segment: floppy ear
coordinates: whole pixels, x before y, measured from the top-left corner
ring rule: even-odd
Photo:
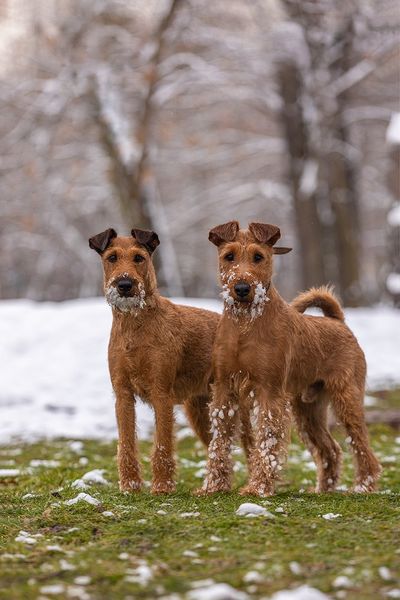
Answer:
[[[273,248],[273,253],[276,254],[286,254],[293,250],[291,249],[293,248],[281,247],[277,247]]]
[[[272,246],[278,241],[281,236],[279,227],[271,224],[255,223],[249,223],[249,229],[258,242]]]
[[[157,233],[148,230],[136,229],[132,229],[131,233],[132,237],[136,239],[138,243],[144,246],[148,251],[150,255],[152,254],[160,243]]]
[[[231,221],[224,224],[219,225],[210,230],[208,238],[214,245],[219,246],[225,242],[229,242],[234,240],[239,230],[239,225],[238,221]]]
[[[89,239],[89,247],[93,249],[101,255],[109,245],[113,239],[117,236],[116,230],[110,228],[94,236]]]

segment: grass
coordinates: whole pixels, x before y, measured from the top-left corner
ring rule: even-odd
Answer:
[[[296,438],[292,441],[288,462],[277,495],[267,500],[244,499],[235,492],[208,498],[197,498],[190,492],[201,484],[201,471],[205,458],[204,450],[189,436],[178,443],[179,467],[177,492],[170,496],[153,496],[147,491],[132,496],[118,492],[115,458],[115,444],[84,440],[81,453],[74,452],[68,439],[24,445],[0,447],[0,468],[22,468],[22,475],[0,479],[0,597],[9,600],[51,597],[49,586],[62,584],[58,597],[113,599],[155,598],[177,594],[171,598],[184,598],[193,582],[210,578],[247,592],[251,598],[268,597],[278,590],[290,588],[306,583],[334,597],[362,600],[376,599],[399,587],[395,580],[399,565],[400,475],[394,461],[400,458],[400,436],[386,426],[374,426],[371,431],[373,445],[384,466],[380,494],[362,495],[343,492],[321,495],[308,493],[316,477],[309,458]],[[69,507],[63,501],[75,497],[79,490],[70,489],[71,482],[94,468],[104,469],[110,486],[92,485],[87,492],[102,501],[98,507],[82,502]],[[243,501],[255,501],[266,506],[275,518],[245,518],[234,515],[236,510]],[[237,486],[244,482],[245,472],[242,455],[237,451],[235,482]],[[21,530],[40,535],[32,546],[15,540]],[[352,478],[352,468],[347,449],[342,483],[350,486]],[[146,479],[150,478],[149,465],[150,444],[141,443]],[[144,564],[151,568],[151,577],[144,586],[137,582],[138,569],[146,570]],[[58,461],[52,465],[28,467],[33,459]],[[335,587],[334,582],[338,576],[346,576],[348,588]],[[326,520],[321,516],[329,512],[341,514],[335,520]],[[77,579],[82,576],[90,576],[90,583]],[[185,513],[199,512],[197,516],[181,517]],[[343,436],[335,432],[344,447]],[[105,516],[104,511],[112,511],[113,516]],[[29,492],[35,496],[22,499]]]

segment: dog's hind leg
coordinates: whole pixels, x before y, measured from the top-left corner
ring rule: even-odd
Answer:
[[[317,481],[316,492],[324,492],[333,491],[337,485],[340,474],[342,452],[338,443],[334,440],[329,431],[327,422],[328,402],[326,392],[322,391],[315,398],[313,402],[305,402],[301,395],[295,397],[292,403],[293,411],[299,434],[305,444],[313,456],[317,466]]]
[[[188,399],[184,404],[184,409],[190,424],[196,434],[207,448],[211,440],[211,426],[209,412],[209,398],[206,396],[199,396]]]
[[[343,388],[330,390],[330,395],[334,409],[338,418],[343,424],[346,430],[348,437],[346,441],[348,441],[353,452],[354,460],[356,468],[356,479],[354,489],[355,492],[370,492],[376,490],[376,483],[379,478],[381,471],[381,467],[371,448],[368,432],[365,420],[363,403],[364,397],[364,388],[360,389],[350,383],[347,388]]]

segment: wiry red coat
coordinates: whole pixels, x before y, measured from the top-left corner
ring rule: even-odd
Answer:
[[[366,368],[364,355],[356,339],[344,322],[343,313],[337,300],[327,288],[313,289],[295,299],[292,305],[286,303],[274,287],[272,281],[274,253],[286,253],[289,249],[273,248],[280,235],[278,227],[267,224],[251,224],[248,230],[240,230],[237,221],[213,228],[209,239],[219,247],[220,272],[225,306],[222,318],[218,326],[213,353],[214,393],[211,407],[213,438],[210,444],[206,479],[201,493],[230,490],[232,473],[230,451],[240,405],[253,402],[257,421],[249,482],[242,492],[262,496],[272,494],[285,457],[292,411],[301,435],[315,458],[318,469],[317,491],[334,490],[340,474],[341,450],[330,434],[327,424],[327,409],[330,402],[346,429],[357,467],[356,491],[373,491],[380,472],[380,466],[370,447],[363,409]],[[320,306],[326,314],[324,318],[300,314],[309,306]]]

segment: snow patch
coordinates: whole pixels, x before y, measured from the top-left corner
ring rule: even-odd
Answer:
[[[56,595],[63,594],[65,591],[65,585],[63,584],[51,584],[53,585],[48,585],[40,587],[40,591],[42,594],[49,595]]]
[[[19,469],[0,469],[0,478],[15,477],[19,476],[21,474],[21,470]]]
[[[386,286],[388,290],[391,294],[396,295],[400,294],[400,273],[393,273],[395,272],[388,274],[386,281]]]
[[[242,516],[249,517],[263,516],[269,518],[274,518],[274,515],[271,513],[264,507],[260,505],[252,503],[242,503],[236,511],[236,515]]]
[[[346,575],[343,575],[336,577],[334,581],[332,583],[333,587],[338,588],[350,588],[354,585],[352,581]]]
[[[187,600],[248,600],[248,595],[244,592],[240,591],[225,583],[214,583],[203,587],[199,587],[188,592],[187,596]]]
[[[393,113],[386,131],[386,140],[388,144],[393,145],[400,145],[400,113]]]
[[[323,515],[322,514],[322,518],[324,518],[326,520],[332,520],[337,518],[343,515],[339,514],[338,512],[337,514],[333,513],[327,513]]]
[[[65,437],[72,438],[68,448],[78,455],[81,450],[79,438],[112,439],[117,437],[113,395],[107,367],[107,348],[112,314],[103,298],[53,303],[37,303],[26,300],[0,301],[0,361],[8,367],[2,371],[2,385],[0,393],[0,443],[9,444],[17,439],[31,442],[36,439]],[[379,306],[372,308],[346,309],[346,321],[358,339],[366,355],[368,366],[368,385],[370,389],[383,389],[400,384],[400,356],[397,338],[392,333],[400,329],[400,311],[390,307]],[[139,400],[136,405],[139,439],[149,439],[154,426],[154,416],[150,407]],[[186,305],[202,307],[221,312],[221,302],[202,299],[179,299]],[[186,424],[181,408],[176,409],[179,424]],[[6,453],[11,456],[21,455],[21,448],[13,448]],[[87,464],[87,457],[81,456],[78,464]],[[187,428],[181,435],[193,435]]]
[[[66,505],[74,505],[82,501],[87,503],[93,505],[97,506],[100,505],[100,501],[97,499],[86,493],[82,492],[81,491],[75,498],[68,500],[63,503]]]
[[[82,476],[82,480],[86,483],[91,484],[110,485],[108,481],[104,478],[103,474],[105,470],[103,469],[95,469],[93,470],[88,472]]]
[[[271,596],[270,600],[330,600],[329,596],[328,596],[317,589],[307,585],[303,585],[299,587],[291,590],[284,590],[277,592]]]

